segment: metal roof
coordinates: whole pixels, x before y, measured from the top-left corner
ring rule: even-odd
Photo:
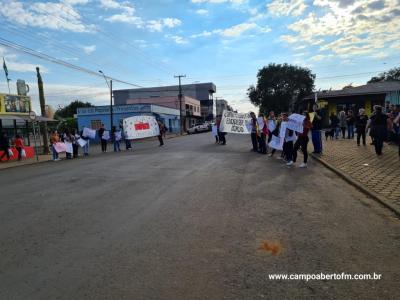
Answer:
[[[343,97],[359,95],[376,94],[385,94],[389,92],[400,91],[400,81],[390,81],[386,82],[369,83],[365,85],[354,87],[347,87],[341,90],[321,91],[317,92],[318,99],[330,98],[339,97]],[[303,98],[305,100],[314,99],[315,93]]]

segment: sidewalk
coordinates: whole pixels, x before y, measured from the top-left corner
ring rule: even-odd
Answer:
[[[39,155],[39,160],[36,159],[36,155],[33,159],[26,159],[19,161],[0,162],[0,170],[21,166],[34,164],[46,162],[52,160],[52,154],[48,155]],[[91,156],[101,154],[101,149],[100,144],[91,144],[89,152]],[[147,138],[147,139],[140,140],[133,142],[136,144],[140,144],[148,142],[152,142],[157,141],[157,137]],[[181,136],[175,134],[167,134],[164,140],[166,140]],[[113,151],[113,147],[112,143],[108,143],[108,151],[111,152]],[[125,144],[122,140],[121,146],[121,150],[125,150]],[[65,152],[59,155],[61,159],[65,159]],[[79,158],[83,157],[82,154],[82,150],[80,147],[79,152]]]
[[[339,174],[345,179],[366,192],[371,196],[398,213],[400,216],[400,163],[398,153],[398,146],[385,144],[383,150],[383,155],[379,157],[375,154],[374,147],[370,144],[371,140],[367,139],[367,145],[358,147],[356,143],[356,139],[352,140],[345,139],[332,140],[324,141],[323,154],[312,156]],[[312,144],[311,143],[310,151],[312,148]]]

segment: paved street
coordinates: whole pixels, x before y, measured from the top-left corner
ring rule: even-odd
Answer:
[[[400,212],[400,175],[398,146],[385,144],[382,157],[375,154],[374,146],[369,145],[371,141],[369,137],[367,146],[356,146],[356,139],[352,140],[344,139],[332,140],[324,141],[324,149],[323,154],[320,158],[342,172],[360,183],[367,188],[376,193],[381,197],[383,197],[384,201]],[[312,144],[309,149],[312,151]]]
[[[0,299],[235,299],[398,299],[400,278],[400,220],[387,210],[311,159],[308,169],[288,168],[279,160],[250,152],[250,136],[227,135],[227,146],[214,145],[212,135],[208,133],[171,139],[161,149],[156,142],[141,143],[133,152],[109,153],[78,160],[44,163],[0,171],[1,192],[0,209]],[[278,273],[321,273],[382,273],[383,280],[372,281],[271,281],[267,275]],[[263,241],[280,244],[283,248],[276,256],[259,248]]]

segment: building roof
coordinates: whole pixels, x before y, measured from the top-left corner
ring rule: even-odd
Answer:
[[[347,87],[340,90],[322,91],[317,92],[318,99],[332,98],[339,97],[343,97],[359,95],[378,94],[384,94],[396,91],[400,91],[400,81],[389,81],[385,82],[369,83],[365,85],[354,87]],[[302,99],[305,100],[314,99],[315,95],[314,93]]]

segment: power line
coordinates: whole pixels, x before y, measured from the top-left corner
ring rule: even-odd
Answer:
[[[44,60],[63,66],[68,68],[95,76],[100,77],[104,77],[96,72],[61,60],[46,54],[37,51],[10,41],[0,37],[0,45],[16,50],[35,57]],[[143,88],[143,86],[138,85],[127,82],[122,80],[107,76],[110,79],[114,81],[139,88]]]

